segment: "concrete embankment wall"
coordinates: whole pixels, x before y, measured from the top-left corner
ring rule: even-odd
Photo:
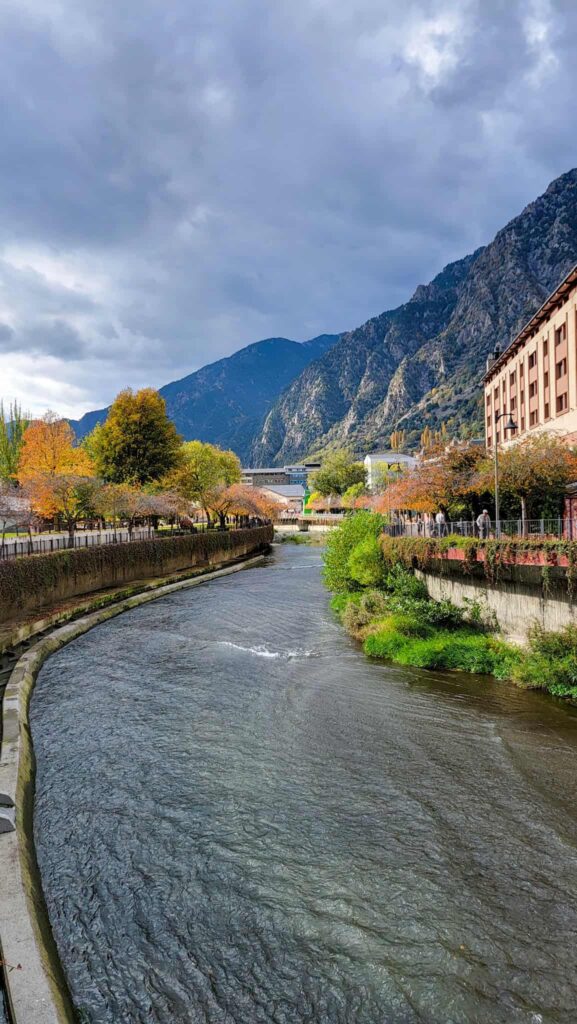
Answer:
[[[218,565],[255,554],[265,549],[273,541],[273,526],[264,526],[225,532],[214,531],[175,537],[158,538],[84,549],[77,549],[18,558],[0,563],[0,623],[11,622],[25,614],[44,608],[48,608],[74,597],[138,580],[168,575],[192,569]]]
[[[531,626],[536,623],[548,630],[557,630],[570,623],[577,624],[577,595],[571,595],[566,571],[563,567],[549,566],[544,573],[543,567],[535,565],[504,565],[500,567],[498,580],[492,583],[488,580],[481,565],[473,567],[466,575],[460,562],[452,563],[448,560],[435,560],[427,571],[417,570],[417,575],[426,583],[430,596],[436,600],[449,599],[459,606],[464,607],[470,602],[478,602],[486,614],[495,618],[504,634],[518,640],[524,640]]]

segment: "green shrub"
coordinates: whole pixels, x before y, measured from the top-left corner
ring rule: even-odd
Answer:
[[[361,603],[353,602],[349,602],[345,608],[341,616],[341,620],[346,630],[353,635],[356,635],[361,629],[369,624],[373,618],[373,614],[365,609]]]
[[[364,641],[363,649],[368,656],[376,658],[381,658],[395,661],[398,654],[405,645],[407,641],[406,637],[395,629],[384,627],[377,632],[370,634]]]
[[[352,515],[346,517],[340,525],[329,533],[324,554],[324,569],[323,574],[325,583],[328,589],[335,592],[342,592],[362,589],[359,581],[351,576],[349,569],[349,560],[354,548],[367,538],[378,538],[384,525],[384,519],[381,515],[365,510],[361,510]]]
[[[385,614],[389,606],[389,597],[380,590],[370,590],[362,593],[359,604],[373,617]]]
[[[524,687],[545,689],[556,695],[573,697],[577,696],[577,626],[569,625],[558,631],[546,631],[537,625],[530,631],[528,650],[526,654],[514,668],[514,679]]]
[[[385,583],[386,589],[390,592],[399,597],[403,597],[424,600],[429,600],[429,596],[425,583],[400,564],[396,564],[389,571],[386,576]]]
[[[382,553],[377,537],[369,535],[355,545],[349,556],[347,567],[349,576],[354,582],[364,587],[379,587],[384,583],[385,575],[385,565]]]

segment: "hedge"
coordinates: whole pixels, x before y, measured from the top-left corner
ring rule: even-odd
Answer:
[[[273,526],[258,527],[228,531],[210,531],[182,536],[158,538],[83,548],[77,548],[50,553],[25,556],[0,562],[0,607],[8,605],[17,607],[23,604],[34,594],[48,591],[71,579],[75,581],[86,576],[103,577],[116,572],[135,571],[141,566],[146,567],[146,575],[163,575],[165,566],[177,559],[192,565],[207,563],[217,555],[222,555],[223,561],[234,557],[240,545],[257,551],[273,541]]]

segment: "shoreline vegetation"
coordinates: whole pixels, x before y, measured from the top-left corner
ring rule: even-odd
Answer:
[[[577,700],[577,626],[569,625],[558,631],[546,631],[536,625],[530,632],[526,648],[502,639],[496,621],[489,619],[477,602],[471,601],[462,609],[448,600],[436,601],[429,597],[426,586],[415,574],[404,553],[397,553],[394,541],[382,534],[385,518],[377,513],[360,511],[344,520],[327,538],[323,572],[325,584],[333,593],[331,605],[349,634],[361,642],[366,656],[420,668],[490,675],[526,688],[541,689],[555,696]]]

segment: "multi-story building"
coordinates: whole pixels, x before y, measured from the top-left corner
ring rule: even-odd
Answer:
[[[484,406],[486,446],[492,447],[494,443],[510,443],[520,437],[536,431],[551,431],[563,436],[568,442],[577,443],[577,264],[503,353],[498,349],[489,358],[484,379]],[[515,429],[504,431],[510,416],[515,424]]]
[[[291,485],[299,485],[306,488],[309,475],[320,467],[320,462],[308,462],[304,464],[281,467],[271,467],[247,468],[242,470],[242,482],[255,487],[259,487]]]

